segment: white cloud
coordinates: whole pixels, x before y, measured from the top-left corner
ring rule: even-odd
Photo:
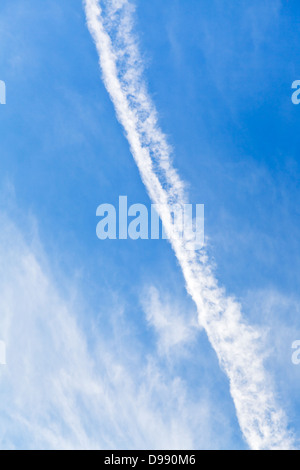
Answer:
[[[96,332],[96,347],[92,348],[80,326],[79,316],[86,308],[78,303],[77,296],[72,293],[73,301],[57,286],[39,243],[26,243],[19,230],[5,217],[0,216],[0,337],[7,345],[7,366],[0,366],[0,447],[22,449],[92,449],[96,448],[123,449],[140,449],[221,448],[230,445],[230,425],[206,396],[195,403],[188,396],[187,386],[181,378],[172,375],[154,355],[145,357],[138,350],[133,358],[127,352],[127,342],[135,343],[134,337],[109,336],[105,333]],[[199,427],[205,429],[205,433],[199,433]]]
[[[162,297],[162,294],[155,287],[151,286],[147,290],[142,297],[141,301],[146,314],[147,321],[154,329],[158,337],[158,346],[160,353],[168,356],[176,350],[180,349],[185,346],[190,346],[195,340],[198,330],[200,329],[193,311],[190,314],[184,313],[178,303],[173,301],[166,296]]]

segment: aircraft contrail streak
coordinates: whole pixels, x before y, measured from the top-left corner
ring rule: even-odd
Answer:
[[[262,339],[259,331],[251,327],[243,320],[239,303],[234,299],[226,295],[225,290],[218,285],[208,258],[204,250],[188,250],[184,240],[177,240],[173,238],[171,243],[184,275],[187,290],[196,303],[200,323],[205,329],[209,339],[217,355],[221,366],[228,376],[232,395],[241,429],[251,449],[289,449],[294,447],[294,440],[287,427],[285,414],[276,402],[271,383],[263,363]],[[99,56],[104,84],[114,105],[117,117],[124,129],[131,151],[151,200],[160,207],[160,215],[167,233],[172,230],[172,216],[168,206],[175,204],[183,205],[188,201],[183,182],[174,168],[171,159],[171,150],[158,124],[157,111],[148,93],[143,74],[143,62],[138,51],[137,40],[134,34],[132,17],[133,7],[127,0],[84,0],[88,27],[95,43]]]

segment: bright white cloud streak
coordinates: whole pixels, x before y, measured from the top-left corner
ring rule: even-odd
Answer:
[[[288,449],[294,446],[293,438],[288,431],[285,414],[277,404],[269,377],[265,370],[263,362],[264,356],[261,350],[262,339],[260,333],[245,322],[242,317],[240,305],[220,288],[214,276],[208,259],[204,252],[186,250],[185,241],[173,240],[172,245],[185,277],[186,287],[196,304],[198,311],[200,324],[204,327],[221,365],[227,374],[241,429],[251,449]],[[187,202],[184,185],[172,165],[170,149],[158,124],[157,112],[148,92],[143,76],[143,64],[138,50],[137,39],[132,32],[133,26],[132,16],[133,6],[126,0],[84,0],[88,26],[97,48],[104,82],[115,108],[118,119],[123,127],[142,179],[153,202],[161,206],[160,214],[167,233],[172,231],[171,215],[166,205],[177,204],[182,205]]]

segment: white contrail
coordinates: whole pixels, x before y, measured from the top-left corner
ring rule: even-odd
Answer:
[[[259,332],[245,323],[242,318],[240,305],[232,298],[227,296],[224,290],[219,287],[204,251],[188,250],[185,241],[173,237],[171,242],[185,278],[187,290],[194,300],[198,310],[200,324],[204,327],[221,365],[228,375],[231,393],[234,401],[240,426],[251,449],[289,449],[294,447],[293,438],[287,429],[285,413],[278,407],[273,393],[271,384],[263,364],[264,357],[260,349],[261,337]],[[187,200],[183,183],[172,165],[171,152],[164,135],[159,127],[156,110],[148,93],[143,77],[143,68],[137,45],[137,40],[132,31],[132,14],[133,6],[126,0],[105,0],[99,4],[99,0],[84,0],[88,26],[98,51],[104,83],[114,105],[118,120],[122,124],[132,152],[147,190],[153,202],[160,206],[160,214],[167,233],[172,231],[172,216],[168,207],[173,204],[184,205]]]

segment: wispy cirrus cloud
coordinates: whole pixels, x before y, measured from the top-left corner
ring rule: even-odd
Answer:
[[[226,296],[224,289],[220,288],[212,272],[211,264],[204,253],[191,252],[187,250],[184,242],[173,241],[172,245],[185,277],[187,289],[197,305],[200,323],[206,330],[208,337],[218,356],[220,363],[229,377],[231,392],[242,431],[250,447],[254,449],[267,449],[290,448],[294,445],[293,439],[287,429],[286,416],[276,402],[270,380],[264,366],[264,355],[262,349],[262,337],[258,329],[251,328],[242,318],[241,307],[233,298]],[[137,40],[132,31],[132,14],[133,6],[126,0],[103,1],[93,0],[84,0],[88,25],[97,47],[104,82],[116,109],[117,116],[124,129],[143,181],[153,202],[160,205],[176,203],[182,205],[187,199],[183,183],[172,166],[170,149],[158,125],[157,112],[148,94],[143,75],[143,66],[137,47]],[[171,214],[165,207],[160,214],[167,232],[171,231]]]
[[[82,326],[81,315],[87,312],[87,307],[78,302],[78,296],[69,288],[67,293],[56,285],[55,274],[50,268],[47,258],[37,237],[28,236],[29,243],[13,222],[2,214],[0,220],[0,334],[7,346],[7,366],[0,366],[0,449],[162,449],[222,448],[230,445],[230,425],[220,413],[217,419],[215,409],[207,396],[197,403],[188,397],[187,384],[177,374],[171,373],[155,353],[136,350],[134,357],[127,353],[128,340],[132,345],[136,339],[132,333],[125,337],[115,332],[94,331],[92,324],[90,334]],[[206,429],[205,437],[197,432],[199,424]]]
[[[153,327],[158,338],[158,348],[160,353],[169,357],[171,354],[178,353],[178,350],[192,344],[196,340],[197,330],[201,329],[193,314],[194,312],[187,313],[181,311],[181,307],[175,302],[170,299],[165,295],[163,297],[157,288],[150,286],[143,294],[141,301],[146,314],[146,318],[150,326]]]

